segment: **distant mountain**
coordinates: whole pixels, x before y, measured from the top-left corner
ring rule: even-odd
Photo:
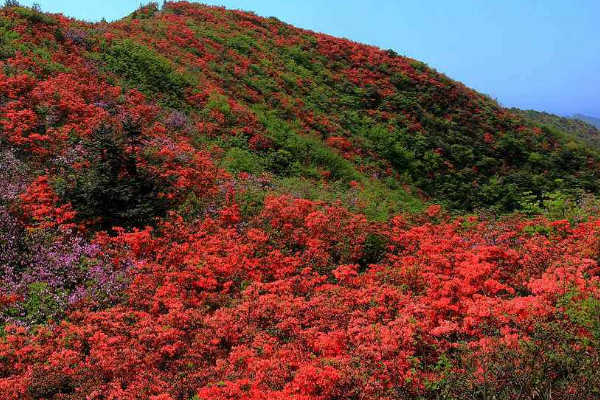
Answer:
[[[571,118],[584,121],[600,129],[600,118],[592,117],[580,114],[576,114]]]
[[[574,135],[596,149],[600,149],[600,131],[597,126],[600,126],[600,120],[593,118],[580,115],[572,118],[563,117],[553,114],[531,110],[523,110],[514,108],[510,110],[519,115],[525,119],[537,125],[544,125],[561,131],[570,135]],[[595,120],[597,125],[590,121],[586,121],[584,118],[591,120]]]

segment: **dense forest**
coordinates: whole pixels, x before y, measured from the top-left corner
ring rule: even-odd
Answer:
[[[87,23],[8,1],[0,11],[0,370],[1,399],[109,400],[402,399],[591,399],[600,397],[600,202],[600,155],[597,133],[578,124],[509,109],[418,61],[385,50],[296,28],[274,18],[185,2],[152,3],[115,22]]]

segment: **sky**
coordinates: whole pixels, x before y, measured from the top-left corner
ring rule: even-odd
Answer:
[[[538,110],[568,116],[578,113],[600,117],[600,0],[300,0],[206,0],[202,3],[250,11],[262,16],[272,16],[296,26],[394,50],[399,53],[425,62],[440,72],[496,99],[504,106]],[[119,19],[140,6],[140,0],[109,0],[97,1],[67,0],[20,0],[24,6],[38,2],[44,11],[59,12],[69,16],[90,21]]]

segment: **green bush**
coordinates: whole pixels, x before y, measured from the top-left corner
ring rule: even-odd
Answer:
[[[16,47],[16,42],[20,37],[20,35],[12,30],[12,27],[10,21],[6,19],[0,19],[0,61],[11,57],[15,55]]]
[[[163,97],[163,101],[168,105],[177,105],[181,103],[181,99],[185,93],[185,89],[194,85],[194,80],[187,76],[177,73],[169,60],[145,46],[129,40],[122,40],[112,45],[102,57],[109,71],[124,78],[128,86],[134,87],[147,94],[156,94]]]
[[[34,8],[22,7],[18,6],[18,2],[14,2],[17,6],[15,9],[15,11],[18,15],[32,23],[37,23],[49,25],[57,25],[58,23],[56,19],[42,12],[38,9]]]
[[[263,171],[262,160],[256,155],[246,150],[240,148],[234,147],[227,152],[224,158],[224,167],[230,172],[244,172],[256,174]]]
[[[266,159],[266,164],[270,171],[278,175],[282,176],[286,176],[290,174],[293,170],[294,158],[291,152],[287,150],[280,149],[269,154]]]
[[[24,306],[25,315],[22,319],[34,324],[44,324],[48,322],[47,317],[48,316],[56,315],[61,307],[55,299],[54,293],[48,288],[48,284],[44,282],[37,282],[29,284],[28,288],[27,301]]]

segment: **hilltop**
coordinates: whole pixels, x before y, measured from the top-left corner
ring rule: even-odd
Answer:
[[[578,128],[542,125],[443,75],[423,63],[386,50],[296,28],[274,18],[261,18],[251,13],[182,2],[144,6],[117,22],[88,23],[9,2],[0,11],[0,378],[0,398],[10,400],[223,400],[456,399],[597,398],[600,385],[600,226],[598,201],[600,156],[590,136],[584,141]]]

